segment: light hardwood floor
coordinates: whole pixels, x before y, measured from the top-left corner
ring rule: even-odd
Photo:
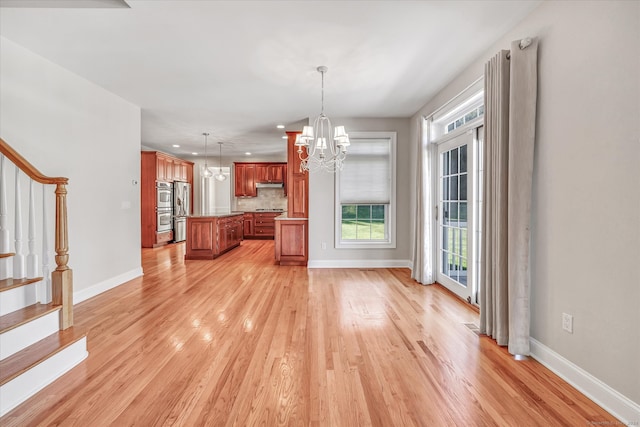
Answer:
[[[142,250],[144,276],[75,306],[75,324],[88,329],[89,358],[80,365],[0,420],[1,426],[69,425],[78,426],[234,425],[391,426],[579,426],[616,420],[534,360],[516,361],[490,339],[476,335],[466,324],[477,324],[479,315],[438,286],[422,286],[411,280],[407,269],[312,269],[276,266],[273,261],[273,241],[244,241],[241,247],[213,261],[183,261],[184,245]]]

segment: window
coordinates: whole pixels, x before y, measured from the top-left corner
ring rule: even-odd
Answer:
[[[350,132],[351,143],[343,169],[336,173],[336,248],[358,247],[379,248],[395,248],[395,168],[396,132]]]
[[[484,79],[478,79],[462,93],[441,108],[430,117],[429,124],[430,129],[429,134],[429,143],[440,143],[444,139],[456,136],[468,130],[477,128],[478,126],[482,125],[484,113]]]
[[[474,121],[478,118],[483,116],[484,112],[484,105],[480,105],[479,107],[473,109],[465,114],[464,114],[447,124],[445,128],[445,134],[452,132],[452,131],[461,127],[466,124],[470,123]]]

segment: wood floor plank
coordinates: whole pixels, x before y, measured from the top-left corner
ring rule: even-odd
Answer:
[[[617,421],[610,415],[534,360],[518,361],[487,337],[475,334],[466,324],[477,324],[479,314],[437,286],[422,286],[411,280],[407,269],[313,269],[277,266],[273,260],[273,241],[244,241],[240,247],[212,261],[184,261],[184,244],[141,251],[145,275],[75,306],[76,326],[88,331],[89,357],[72,371],[0,419],[1,426],[76,425],[80,426],[133,425],[194,426],[224,425],[399,426],[583,425]]]

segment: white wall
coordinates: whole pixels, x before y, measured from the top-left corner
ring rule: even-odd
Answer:
[[[483,63],[501,49],[508,49],[510,41],[529,36],[539,36],[539,81],[533,192],[531,321],[532,337],[553,351],[636,403],[640,402],[640,160],[640,2],[545,2],[430,101],[413,117],[411,126],[412,158],[416,154],[420,116],[429,114],[458,93],[483,73]],[[574,334],[565,333],[561,327],[562,312],[574,315]]]
[[[142,274],[140,252],[140,188],[131,181],[140,179],[140,108],[118,97],[4,38],[0,39],[0,136],[45,175],[68,177],[69,263],[74,275],[74,300],[79,301]]]
[[[410,194],[409,153],[410,149],[409,130],[409,119],[395,118],[359,119],[331,118],[334,124],[344,125],[348,132],[363,131],[397,131],[397,176],[396,180],[397,204],[397,236],[395,249],[360,249],[342,248],[338,249],[334,248],[335,198],[335,175],[323,172],[311,173],[309,179],[309,267],[350,266],[406,266],[409,261],[411,248],[410,234]],[[326,243],[326,249],[322,249],[322,242]]]

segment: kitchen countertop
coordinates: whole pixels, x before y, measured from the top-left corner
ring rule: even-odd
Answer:
[[[276,220],[308,220],[308,218],[292,217],[288,217],[288,213],[286,212],[283,213],[283,214],[274,218]]]
[[[232,216],[243,215],[244,212],[240,211],[230,211],[232,212],[225,213],[221,213],[202,215],[192,215],[186,218],[216,218],[227,217]]]

